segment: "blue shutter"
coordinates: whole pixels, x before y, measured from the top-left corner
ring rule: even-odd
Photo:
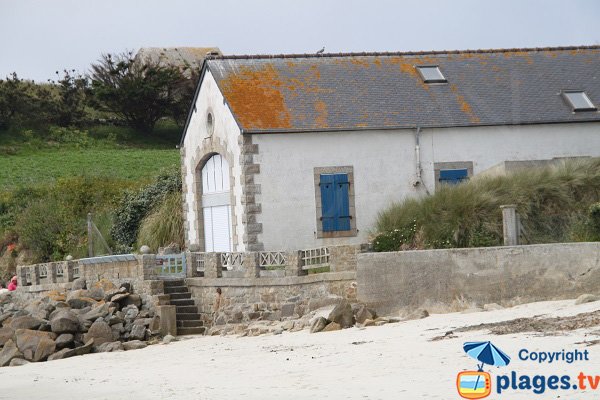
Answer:
[[[334,174],[336,209],[336,225],[335,227],[337,231],[343,231],[350,230],[349,196],[349,183],[347,174]]]
[[[440,176],[439,181],[443,183],[452,184],[457,184],[463,181],[468,179],[468,173],[467,169],[450,169],[448,170],[440,170]]]
[[[326,174],[321,174],[320,177],[321,202],[322,210],[322,222],[323,232],[335,231],[335,215],[336,209],[335,200],[334,175]]]

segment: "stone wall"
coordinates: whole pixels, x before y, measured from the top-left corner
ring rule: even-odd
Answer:
[[[253,278],[187,278],[186,282],[199,308],[203,321],[207,324],[220,324],[246,322],[257,319],[272,320],[278,320],[289,317],[300,317],[308,312],[329,304],[336,299],[345,298],[352,302],[356,302],[356,274],[353,270],[343,272],[329,272],[302,276],[269,278],[265,277]],[[221,288],[222,293],[219,300],[216,292],[216,288]]]
[[[495,303],[507,305],[534,301],[573,298],[585,293],[600,294],[600,243],[566,243],[538,245],[465,249],[432,250],[358,254],[357,272],[358,300],[376,308],[379,313],[388,313],[409,308],[423,307],[449,311],[461,305],[482,306],[487,303]]]

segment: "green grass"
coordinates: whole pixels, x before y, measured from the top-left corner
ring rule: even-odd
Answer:
[[[154,176],[160,169],[179,164],[179,153],[177,149],[167,150],[163,149],[107,148],[93,148],[81,149],[65,147],[65,148],[21,151],[17,155],[0,155],[0,189],[43,183],[49,183],[54,181],[58,178],[76,176],[103,176],[131,180],[145,179]]]

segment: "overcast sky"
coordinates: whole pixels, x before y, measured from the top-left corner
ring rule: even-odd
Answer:
[[[392,51],[532,47],[600,44],[600,0],[493,0],[426,0],[422,1],[356,0],[210,0],[0,0],[0,78],[15,70],[22,77],[41,80],[54,77],[54,71],[65,68],[73,68],[83,72],[104,52],[118,52],[127,49],[136,50],[141,47],[217,46],[226,54],[289,53],[312,53],[325,46],[327,52]]]

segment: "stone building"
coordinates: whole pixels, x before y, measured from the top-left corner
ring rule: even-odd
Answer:
[[[600,156],[600,46],[583,47],[433,52],[246,56],[209,57],[203,64],[201,77],[181,143],[187,246],[202,251],[284,250],[366,242],[379,211],[408,196],[422,196],[434,192],[440,184],[454,184],[503,165],[529,164],[567,157]]]

